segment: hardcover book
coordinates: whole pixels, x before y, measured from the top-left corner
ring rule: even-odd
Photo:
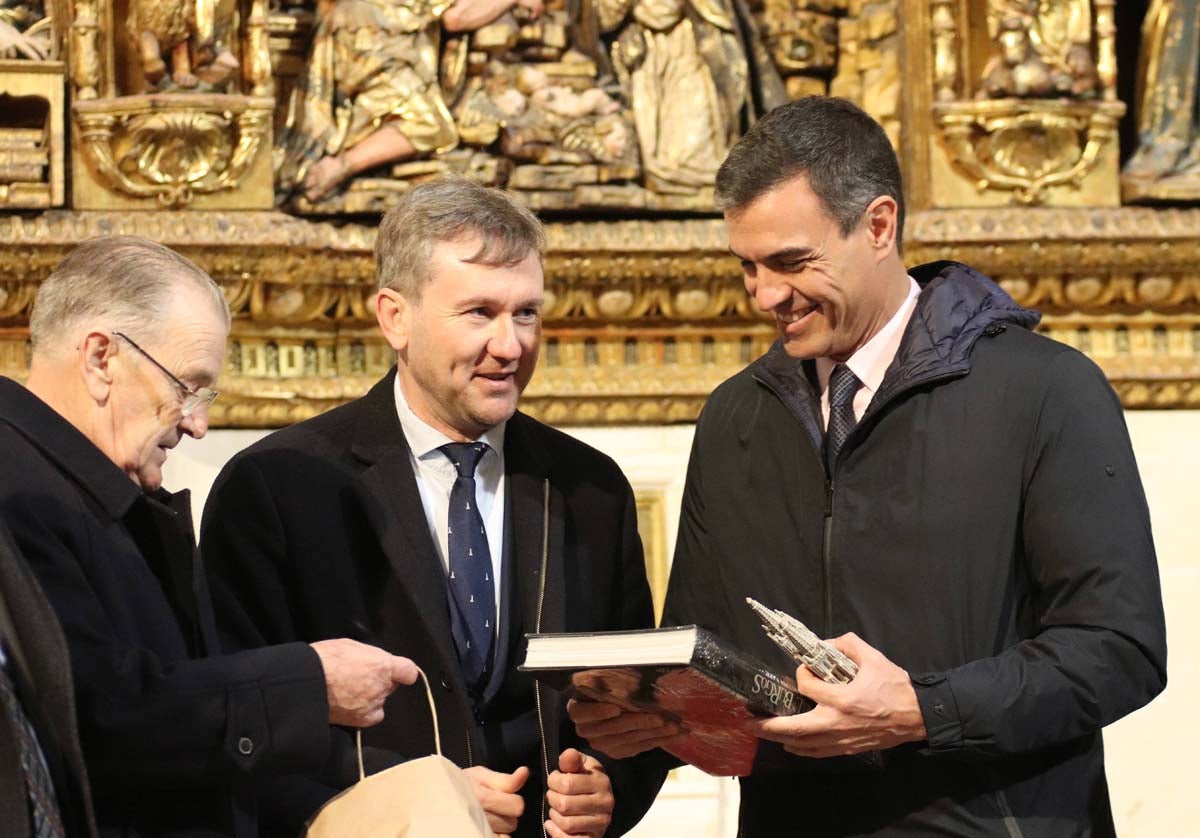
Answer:
[[[545,684],[578,697],[615,704],[629,710],[652,713],[678,723],[688,733],[685,739],[667,750],[684,761],[716,776],[745,776],[750,773],[760,740],[744,724],[755,718],[796,714],[813,708],[812,702],[795,691],[795,681],[769,669],[766,664],[721,642],[717,637],[695,625],[638,631],[568,634],[528,634],[528,651],[521,669]]]

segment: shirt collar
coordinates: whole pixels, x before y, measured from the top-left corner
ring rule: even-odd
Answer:
[[[413,456],[419,461],[435,455],[442,457],[442,453],[438,450],[441,446],[455,441],[417,416],[412,410],[402,390],[399,370],[394,379],[394,398],[399,421]],[[506,422],[502,422],[487,431],[477,439],[488,445],[491,451],[485,454],[485,460],[493,454],[500,456],[503,451]]]
[[[909,275],[909,289],[905,299],[883,328],[853,354],[845,363],[859,380],[866,391],[873,393],[878,390],[888,369],[895,357],[907,325],[915,308],[921,289],[915,280]],[[816,358],[816,367],[822,393],[827,388],[830,375],[836,363],[831,357]]]

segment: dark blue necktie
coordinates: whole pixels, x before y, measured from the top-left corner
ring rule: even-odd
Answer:
[[[453,633],[467,685],[477,693],[482,692],[491,659],[496,612],[492,562],[486,533],[476,500],[475,469],[489,447],[484,442],[450,443],[439,447],[457,470],[458,475],[450,492],[448,522],[448,580],[454,614]]]
[[[826,466],[828,475],[832,476],[838,454],[856,423],[853,407],[854,396],[862,383],[845,364],[836,364],[831,373],[828,386],[830,410],[825,443]]]
[[[20,763],[25,782],[31,820],[31,837],[36,838],[62,838],[65,833],[59,811],[54,788],[43,752],[40,747],[32,725],[22,708],[20,700],[4,664],[0,663],[0,704],[9,717],[16,734]]]

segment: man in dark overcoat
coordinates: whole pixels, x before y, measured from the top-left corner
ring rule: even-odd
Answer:
[[[621,834],[642,817],[665,775],[648,760],[618,761],[585,749],[566,717],[563,699],[519,671],[527,633],[634,629],[652,626],[653,619],[631,487],[611,458],[517,411],[518,398],[534,371],[542,332],[544,232],[538,220],[504,193],[450,178],[417,186],[381,221],[376,244],[378,292],[374,309],[383,335],[396,354],[397,364],[364,398],[274,434],[231,459],[217,480],[205,509],[201,544],[208,566],[237,600],[218,614],[236,643],[246,647],[347,635],[414,659],[433,680],[443,753],[465,769],[496,833],[526,836]],[[385,723],[363,735],[370,769],[433,752],[434,735],[424,697],[400,691],[389,699]],[[347,739],[341,763],[289,783],[272,794],[281,827],[290,828],[356,775]]]
[[[663,622],[698,623],[762,659],[789,666],[744,601],[749,596],[800,619],[858,663],[858,675],[848,684],[826,684],[802,666],[796,676],[800,691],[817,703],[813,711],[757,724],[763,744],[752,774],[741,781],[740,835],[753,838],[806,831],[822,836],[1112,836],[1114,829],[1105,775],[1101,728],[1149,702],[1166,684],[1165,626],[1149,515],[1119,401],[1096,365],[1076,350],[1030,331],[1039,320],[988,278],[962,264],[947,261],[906,269],[899,248],[904,215],[898,160],[882,127],[849,101],[813,96],[781,107],[756,124],[731,152],[718,174],[717,192],[747,292],[781,334],[768,353],[716,389],[698,420]],[[625,733],[631,722],[605,704],[574,706],[581,733],[602,750],[623,756],[656,745],[652,734]],[[882,765],[854,756],[878,750]]]
[[[160,488],[166,454],[186,436],[203,438],[231,320],[222,292],[206,273],[168,248],[138,237],[108,237],[89,240],[72,251],[39,288],[31,319],[32,365],[26,386],[0,377],[0,515],[59,618],[69,649],[80,735],[100,836],[257,836],[254,784],[266,775],[324,764],[330,754],[331,724],[366,725],[380,721],[384,696],[417,676],[411,662],[352,640],[336,637],[324,643],[294,643],[224,655],[217,640],[206,576],[196,553],[187,492],[172,495]]]

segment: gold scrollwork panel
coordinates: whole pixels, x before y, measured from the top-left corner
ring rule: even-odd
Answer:
[[[269,209],[272,204],[272,174],[270,156],[272,98],[189,94],[148,94],[77,102],[73,107],[75,128],[73,143],[73,205],[82,209],[172,209],[192,207],[199,209]]]
[[[100,233],[141,233],[178,249],[219,279],[235,316],[229,354],[212,420],[217,427],[275,427],[303,419],[364,393],[393,363],[391,350],[378,335],[373,316],[373,227],[303,222],[280,213],[161,212],[149,214],[64,212],[8,217],[0,227],[0,372],[22,378],[28,361],[27,322],[35,288],[75,242]],[[543,347],[538,371],[523,398],[524,410],[557,425],[652,424],[693,421],[711,389],[767,350],[775,334],[743,292],[737,262],[728,254],[720,221],[551,223]],[[910,214],[904,250],[909,264],[949,258],[967,262],[995,278],[1018,302],[1044,312],[1043,331],[1086,352],[1104,368],[1128,407],[1198,407],[1200,385],[1200,210],[1013,208],[986,210],[929,210]]]
[[[1126,106],[1116,98],[1115,31],[1112,0],[1046,0],[1036,3],[1001,0],[906,0],[905,40],[914,73],[906,99],[905,129],[913,134],[907,147],[922,159],[908,166],[922,181],[914,191],[916,207],[996,207],[1008,205],[1119,206],[1117,126]]]

